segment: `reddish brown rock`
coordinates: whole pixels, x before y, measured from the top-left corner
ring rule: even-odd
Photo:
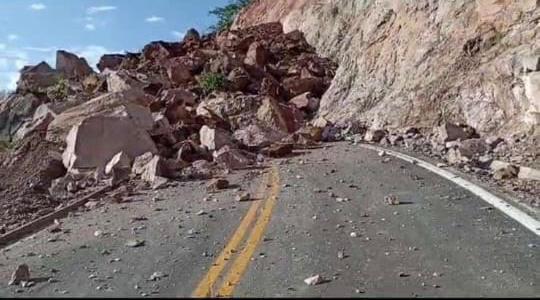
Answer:
[[[253,164],[254,164],[254,155],[248,152],[233,148],[227,145],[228,146],[224,146],[213,154],[215,162],[220,164],[230,169],[241,169]]]
[[[268,146],[273,143],[281,139],[286,135],[278,131],[273,130],[269,128],[264,128],[260,126],[255,124],[251,124],[245,128],[240,129],[234,132],[233,137],[249,148],[259,149],[259,148]]]
[[[294,105],[299,109],[304,110],[309,112],[313,112],[317,110],[319,105],[319,102],[317,98],[313,97],[314,96],[310,92],[306,92],[295,97],[288,101],[292,104]]]
[[[471,127],[464,124],[455,124],[446,122],[440,126],[434,129],[436,141],[441,144],[443,144],[450,141],[470,139],[471,138],[478,137],[474,128]]]
[[[310,92],[316,95],[321,95],[324,90],[324,83],[322,79],[317,77],[302,77],[298,76],[296,77],[292,77],[288,78],[283,81],[283,85],[289,94],[290,97],[295,97],[306,92]]]
[[[114,70],[118,70],[122,62],[125,57],[125,55],[119,54],[104,54],[100,59],[97,65],[98,70],[102,73],[105,69]]]
[[[181,121],[185,121],[189,120],[193,118],[195,114],[195,110],[193,107],[195,104],[196,95],[193,93],[183,89],[172,89],[164,92],[161,98],[160,103],[165,106],[165,115],[171,124],[175,124]]]
[[[233,91],[245,91],[251,81],[250,80],[249,74],[246,72],[244,68],[239,67],[232,70],[227,77],[228,83],[229,81],[229,89]]]
[[[364,140],[368,142],[372,142],[377,143],[381,141],[387,134],[387,132],[386,130],[378,129],[369,129],[364,136]]]
[[[57,83],[60,77],[60,75],[57,71],[53,69],[45,62],[42,62],[34,66],[25,66],[20,72],[20,77],[17,83],[17,90],[22,91],[37,91],[40,89],[44,89],[53,85]]]
[[[169,80],[176,84],[184,84],[194,79],[190,71],[188,66],[183,62],[179,60],[169,60],[166,67]]]
[[[263,99],[263,103],[257,112],[257,118],[262,122],[275,129],[291,133],[302,127],[303,117],[303,113],[295,107],[291,105],[280,104],[275,98],[267,97]]]
[[[216,192],[214,191],[225,189],[229,187],[229,183],[228,180],[221,178],[217,178],[212,180],[207,184],[207,190],[211,192]]]
[[[266,148],[261,151],[264,155],[275,158],[284,157],[291,154],[295,146],[291,143],[276,143]]]
[[[244,63],[248,65],[253,65],[261,67],[265,65],[267,61],[267,54],[266,50],[263,45],[257,42],[255,42],[250,45],[245,58]]]
[[[160,41],[156,41],[158,42],[152,42],[145,46],[142,51],[142,54],[146,60],[154,60],[161,61],[166,59],[170,57],[171,53],[165,43]]]
[[[66,51],[60,50],[56,54],[56,71],[62,74],[68,78],[73,78],[82,79],[94,72],[88,64],[84,58],[79,57],[73,54]]]

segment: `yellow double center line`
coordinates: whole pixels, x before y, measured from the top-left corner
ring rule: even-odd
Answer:
[[[271,218],[272,212],[277,200],[280,189],[280,182],[278,167],[272,166],[271,171],[263,181],[262,190],[262,194],[268,185],[270,190],[264,201],[264,206],[259,214],[259,209],[263,201],[255,201],[251,206],[235,232],[223,250],[210,268],[193,293],[191,297],[231,297],[246,270],[253,255],[261,241]],[[238,253],[231,264],[227,272],[217,293],[214,292],[214,288],[226,266],[228,261],[234,256]],[[251,229],[248,239],[242,244],[244,237],[254,222],[256,223]],[[239,246],[243,246],[242,250],[238,252],[237,250]]]

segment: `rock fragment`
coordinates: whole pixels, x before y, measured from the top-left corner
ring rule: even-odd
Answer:
[[[219,178],[218,178],[210,181],[207,185],[207,190],[211,192],[214,192],[220,190],[225,189],[229,187],[229,181],[225,179]]]
[[[304,282],[308,285],[312,286],[320,284],[324,282],[324,280],[322,276],[320,275],[316,275],[309,277],[305,279],[304,278]]]
[[[239,202],[249,201],[251,198],[251,197],[250,193],[245,192],[235,196],[235,200]]]
[[[12,274],[11,279],[8,284],[9,285],[14,285],[21,284],[24,282],[29,282],[30,280],[30,273],[28,265],[24,264],[20,264],[17,268]]]
[[[136,247],[140,247],[145,245],[145,240],[139,239],[133,239],[129,240],[124,244],[128,247],[134,248]]]
[[[384,202],[388,205],[399,205],[400,203],[400,202],[397,196],[392,194],[390,194],[384,197]]]

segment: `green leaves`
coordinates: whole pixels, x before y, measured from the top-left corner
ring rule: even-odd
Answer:
[[[199,79],[199,83],[205,94],[209,94],[214,91],[221,90],[225,87],[226,83],[226,79],[224,75],[219,73],[203,73]]]
[[[236,16],[242,9],[250,4],[253,0],[234,0],[227,5],[223,7],[218,7],[208,13],[215,16],[216,16],[218,20],[216,25],[211,26],[210,30],[219,32],[224,30],[228,30],[232,25]]]

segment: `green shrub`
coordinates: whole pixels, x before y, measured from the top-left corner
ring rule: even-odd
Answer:
[[[0,140],[0,152],[5,151],[11,148],[12,148],[13,145],[10,142],[6,141]]]
[[[226,83],[226,79],[224,75],[220,73],[203,73],[200,77],[199,82],[200,86],[203,90],[205,94],[209,94],[214,91],[217,91],[221,90],[225,87]]]
[[[229,29],[233,23],[235,18],[240,11],[245,7],[249,5],[253,0],[233,0],[227,5],[223,7],[217,7],[213,10],[208,13],[217,17],[217,24],[210,27],[210,30],[219,32],[225,30]]]
[[[69,92],[69,86],[67,80],[62,78],[53,86],[48,88],[46,93],[47,93],[48,98],[52,100],[52,101],[59,102],[64,101],[67,99]]]

